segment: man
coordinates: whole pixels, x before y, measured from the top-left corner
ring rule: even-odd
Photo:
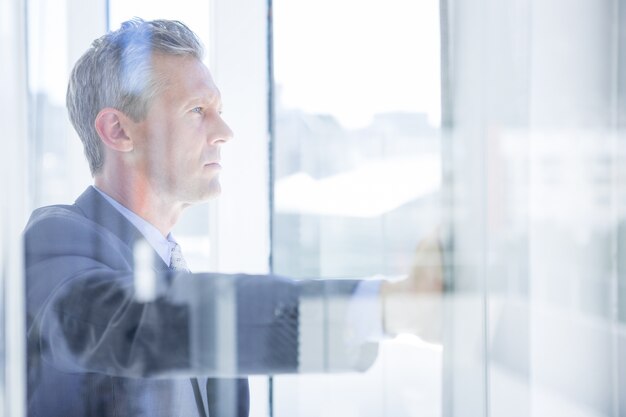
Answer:
[[[340,303],[358,293],[372,294],[366,283],[354,281],[325,281],[297,282],[274,276],[256,277],[243,275],[191,274],[170,231],[184,208],[219,194],[220,150],[234,135],[221,116],[221,96],[202,61],[202,47],[195,34],[180,22],[160,20],[147,22],[137,19],[123,23],[121,28],[96,40],[73,68],[68,88],[67,102],[70,118],[82,141],[95,183],[71,205],[44,207],[34,212],[25,230],[28,330],[28,412],[30,416],[247,416],[249,408],[246,375],[303,371],[322,363],[302,340],[307,329],[319,329],[329,322],[316,306],[339,300],[341,329],[349,325],[351,304]],[[424,282],[415,279],[393,284],[379,283],[386,314],[384,331],[391,334],[403,328],[419,331],[415,320],[393,296],[424,291]],[[369,344],[340,330],[334,337],[325,329],[316,340],[326,348],[333,346],[334,357],[346,359],[334,368],[352,369],[368,367],[376,354]],[[146,299],[138,290],[146,271],[153,293]],[[437,275],[425,288],[438,290],[441,281]],[[371,322],[382,320],[376,307],[369,309],[377,314]],[[141,255],[147,246],[150,261]]]

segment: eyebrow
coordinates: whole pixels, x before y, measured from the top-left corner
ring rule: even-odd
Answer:
[[[196,103],[212,105],[215,101],[216,102],[221,106],[222,102],[221,98],[221,94],[222,93],[218,92],[216,94],[212,94],[209,99],[205,96],[196,96],[191,98],[184,103],[186,107]]]

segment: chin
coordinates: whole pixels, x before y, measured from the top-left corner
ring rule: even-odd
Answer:
[[[221,187],[219,183],[211,183],[210,186],[199,191],[197,201],[202,202],[217,198],[221,195]]]
[[[183,201],[190,205],[205,202],[219,197],[221,193],[221,184],[217,181],[213,180],[208,183],[197,183],[192,186],[189,184],[183,189],[179,188],[178,197],[179,195],[179,201]]]

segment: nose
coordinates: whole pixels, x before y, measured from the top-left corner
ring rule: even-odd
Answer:
[[[211,136],[210,143],[213,144],[221,144],[225,143],[229,141],[233,138],[233,132],[226,122],[218,115],[217,121],[217,125]]]

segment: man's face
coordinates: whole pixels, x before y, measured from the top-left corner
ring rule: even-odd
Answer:
[[[153,192],[159,193],[161,198],[178,203],[192,203],[205,200],[220,193],[219,175],[221,168],[220,164],[220,147],[232,137],[232,132],[221,116],[221,96],[206,66],[193,57],[170,56],[157,54],[153,60],[155,75],[163,84],[161,91],[151,102],[146,118],[132,127],[131,136],[134,140],[134,151],[135,165],[148,180]]]

